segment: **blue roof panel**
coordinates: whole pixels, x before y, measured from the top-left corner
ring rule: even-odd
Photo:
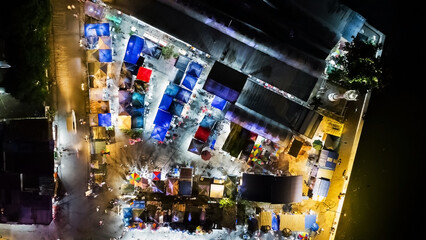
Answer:
[[[156,116],[154,120],[154,124],[164,128],[166,128],[168,129],[169,127],[173,116],[171,114],[160,109],[159,109]]]
[[[103,114],[98,114],[98,120],[99,126],[106,127],[112,126],[111,125],[111,114],[109,113],[105,113]]]
[[[166,133],[167,135],[168,128],[164,128],[160,126],[156,125],[154,128],[154,129],[151,134],[151,137],[159,141],[163,141],[165,137]]]
[[[84,27],[84,31],[85,37],[92,36],[110,36],[109,23],[100,23],[96,24],[85,24]]]
[[[187,74],[189,74],[197,78],[199,78],[203,70],[203,69],[202,65],[196,62],[191,62],[189,65],[187,72]]]
[[[134,35],[132,35],[129,40],[127,46],[124,58],[124,61],[132,64],[136,64],[138,60],[141,53],[142,49],[144,45],[144,39]]]

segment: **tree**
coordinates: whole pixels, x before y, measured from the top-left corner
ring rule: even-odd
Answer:
[[[171,57],[175,57],[175,56],[177,57],[175,53],[174,52],[174,46],[172,45],[168,45],[170,46],[166,46],[162,48],[162,54],[165,60],[166,59],[170,59]]]
[[[235,201],[229,198],[222,198],[219,202],[220,208],[229,207],[233,206],[237,203]]]
[[[377,45],[370,42],[365,41],[355,37],[352,42],[347,42],[343,49],[346,53],[339,57],[334,58],[336,65],[328,74],[328,80],[349,89],[359,90],[360,92],[364,92],[370,89],[378,88],[382,87],[383,72],[380,57],[375,56],[382,47],[381,43]]]
[[[127,135],[131,138],[133,139],[140,138],[142,134],[143,131],[138,129],[122,129],[122,132]]]
[[[48,39],[50,35],[50,21],[52,17],[52,10],[49,0],[30,0],[26,1],[13,1],[9,3],[13,6],[0,14],[8,24],[4,24],[5,30],[3,32],[6,45],[5,55],[12,66],[6,74],[3,84],[7,92],[17,99],[27,103],[30,103],[36,106],[43,104],[48,94],[48,87],[49,77],[45,74],[50,65],[49,58],[50,56],[49,43]],[[19,15],[19,19],[14,17]],[[12,21],[8,20],[15,19]]]

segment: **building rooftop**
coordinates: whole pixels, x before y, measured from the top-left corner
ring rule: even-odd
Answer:
[[[53,193],[53,167],[54,163],[53,150],[53,141],[50,132],[50,125],[47,119],[23,119],[0,122],[0,165],[0,207],[4,208],[5,215],[0,216],[0,222],[16,222],[22,224],[49,224],[52,219],[52,207],[51,205]]]

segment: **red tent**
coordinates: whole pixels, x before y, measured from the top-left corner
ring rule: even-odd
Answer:
[[[145,67],[140,67],[138,71],[137,76],[136,78],[143,81],[148,83],[150,81],[151,73],[152,75],[152,71],[151,69],[143,68]]]
[[[195,134],[194,138],[198,139],[199,140],[205,142],[207,141],[210,134],[211,130],[207,128],[199,126]]]

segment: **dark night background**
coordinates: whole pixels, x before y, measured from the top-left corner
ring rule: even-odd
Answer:
[[[418,218],[423,211],[421,203],[422,187],[420,162],[424,160],[422,143],[420,139],[426,131],[422,125],[424,121],[424,107],[420,104],[425,103],[425,98],[422,92],[424,77],[417,72],[424,67],[419,57],[424,56],[424,45],[418,37],[422,14],[418,13],[419,6],[407,1],[365,0],[346,0],[341,2],[356,11],[366,18],[369,23],[386,35],[384,50],[382,58],[388,75],[385,88],[381,90],[374,91],[368,110],[343,209],[346,216],[341,218],[335,239],[407,239],[422,231],[421,222]]]

